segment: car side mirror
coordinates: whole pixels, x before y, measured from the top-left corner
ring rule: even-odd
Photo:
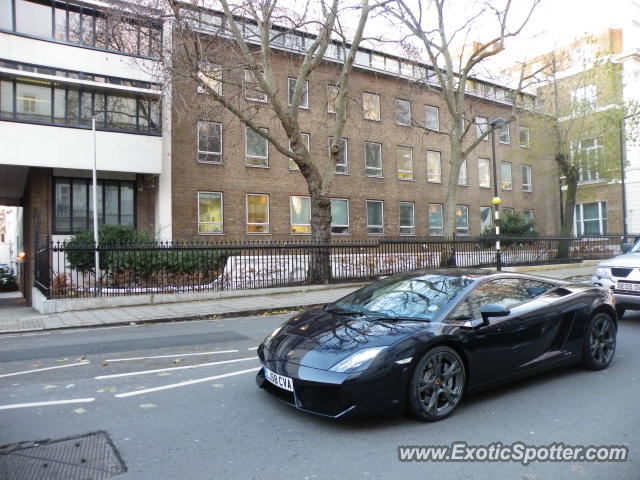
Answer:
[[[627,253],[628,252],[633,248],[634,244],[630,242],[626,242],[621,244],[621,249],[623,253]]]
[[[489,305],[484,305],[480,308],[480,312],[483,320],[483,325],[489,325],[489,317],[501,317],[506,316],[510,314],[510,310],[502,305],[496,304],[487,304]]]

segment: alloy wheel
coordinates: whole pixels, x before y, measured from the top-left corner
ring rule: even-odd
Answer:
[[[614,354],[616,345],[615,334],[615,327],[611,319],[608,315],[603,314],[597,316],[593,321],[590,333],[589,346],[591,356],[596,363],[601,366],[606,366],[611,360]]]
[[[462,395],[464,384],[464,368],[458,357],[447,351],[440,351],[433,354],[424,365],[420,374],[418,385],[418,397],[424,410],[430,415],[436,417],[445,416],[456,407]]]

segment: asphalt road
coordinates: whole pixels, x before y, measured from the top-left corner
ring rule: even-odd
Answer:
[[[594,479],[637,480],[640,476],[640,312],[628,314],[620,323],[617,354],[608,371],[589,372],[576,367],[565,368],[465,398],[455,414],[443,421],[426,425],[406,416],[353,421],[333,421],[305,414],[275,400],[255,386],[256,346],[286,315],[165,324],[0,336],[0,446],[21,441],[62,438],[100,430],[108,432],[129,471],[117,479],[349,479],[353,478],[454,479]],[[515,463],[399,463],[397,456],[398,445],[443,445],[456,441],[478,444],[523,442],[538,445],[560,442],[573,445],[628,445],[631,459],[624,463],[538,463],[526,466]],[[24,403],[78,400],[83,402],[13,408]]]

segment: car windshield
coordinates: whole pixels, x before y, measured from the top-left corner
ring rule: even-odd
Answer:
[[[438,310],[447,305],[468,285],[474,281],[471,277],[422,274],[418,275],[386,278],[356,291],[339,301],[329,306],[329,309],[387,318],[396,317],[422,319],[430,320]]]

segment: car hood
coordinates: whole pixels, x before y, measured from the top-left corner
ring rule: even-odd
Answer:
[[[627,253],[602,262],[602,263],[597,266],[601,267],[624,267],[635,268],[640,267],[640,253]]]
[[[284,324],[279,332],[264,345],[273,357],[303,366],[327,370],[345,358],[364,348],[388,346],[419,331],[429,328],[429,322],[408,320],[385,319],[354,314],[331,313],[318,308],[293,317]]]

